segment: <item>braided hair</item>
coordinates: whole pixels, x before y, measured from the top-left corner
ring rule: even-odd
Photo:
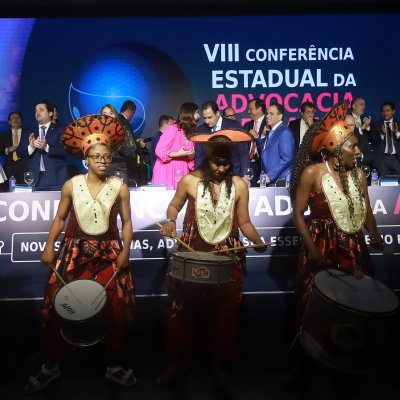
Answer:
[[[311,157],[310,152],[311,144],[315,135],[316,135],[319,125],[319,123],[314,123],[307,131],[304,136],[302,141],[295,155],[294,162],[292,167],[290,183],[290,196],[292,204],[294,204],[297,188],[299,184],[301,175],[304,169],[309,165],[314,164],[321,161],[318,156],[315,158]]]
[[[206,150],[207,156],[198,168],[201,172],[201,179],[204,185],[204,188],[202,196],[204,197],[207,190],[209,191],[212,197],[214,204],[216,203],[218,199],[212,184],[213,173],[210,170],[209,162],[214,159],[225,159],[230,167],[225,178],[227,190],[227,198],[229,198],[231,194],[233,181],[232,160],[233,143],[225,136],[221,135],[210,138],[209,142],[214,142],[208,146],[206,145]]]
[[[294,204],[297,188],[299,184],[301,175],[304,169],[308,166],[322,161],[320,155],[312,156],[310,151],[312,142],[314,137],[317,133],[319,127],[319,123],[315,123],[307,131],[295,156],[291,175],[290,190],[290,196],[292,204]],[[342,147],[346,141],[337,146],[332,154],[329,155],[325,153],[325,155],[338,157],[338,171],[340,182],[342,186],[344,194],[348,203],[351,218],[354,226],[354,203],[352,199],[349,195],[349,184],[348,175],[344,163],[342,151]],[[355,167],[350,173],[359,195],[359,200],[361,204],[365,198],[364,192],[359,177],[357,169]]]

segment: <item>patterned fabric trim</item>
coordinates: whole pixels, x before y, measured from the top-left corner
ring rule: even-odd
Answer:
[[[232,184],[231,194],[229,198],[227,196],[227,189],[224,181],[221,185],[221,190],[217,205],[214,208],[211,193],[207,189],[203,196],[204,188],[204,182],[199,182],[197,187],[196,206],[196,213],[199,232],[203,240],[210,244],[215,244],[225,240],[231,232],[233,220],[233,212],[235,201],[235,186]]]
[[[354,215],[351,217],[346,197],[338,185],[333,176],[329,173],[325,173],[322,177],[322,183],[321,181],[322,188],[327,200],[333,218],[338,227],[343,231],[347,233],[355,233],[361,230],[361,229],[364,224],[366,216],[366,210],[365,201],[361,202],[359,194],[351,176],[349,176],[349,197],[353,200],[354,208]]]
[[[86,181],[85,175],[78,175],[72,178],[73,192],[73,201],[75,213],[81,230],[87,234],[92,235],[97,235],[105,233],[108,229],[109,225],[109,216],[111,208],[115,201],[119,193],[123,183],[123,181],[116,177],[111,177],[107,180],[97,196],[93,199]]]

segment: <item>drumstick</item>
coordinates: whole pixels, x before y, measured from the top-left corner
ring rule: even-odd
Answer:
[[[178,237],[175,235],[172,236],[172,237],[177,240],[180,244],[190,251],[192,252],[195,250],[193,249],[188,245],[184,242]],[[161,228],[163,227],[159,222],[155,223]]]
[[[79,305],[83,305],[83,304],[79,299],[73,292],[66,282],[65,282],[61,276],[55,268],[53,265],[52,268],[55,273],[60,280],[70,293],[75,299],[76,300],[81,304]]]
[[[261,247],[264,246],[272,245],[272,242],[267,242],[269,243],[265,243],[257,245],[242,246],[238,246],[236,247],[223,249],[210,251],[209,253],[229,252],[231,251],[244,249]]]
[[[102,288],[99,292],[95,299],[91,302],[91,304],[92,306],[103,292],[105,293],[105,291],[108,286],[115,277],[118,272],[118,269],[116,269],[111,277],[104,287],[102,287]],[[94,308],[97,309],[98,305]],[[99,303],[100,305],[100,302]]]

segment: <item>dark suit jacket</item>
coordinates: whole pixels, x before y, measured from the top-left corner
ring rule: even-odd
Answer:
[[[259,153],[256,153],[252,159],[250,161],[250,166],[253,170],[254,174],[254,176],[251,181],[251,186],[254,187],[258,186],[258,184],[259,176],[261,172],[261,159],[259,155]],[[243,129],[249,132],[254,126],[254,121],[250,121],[246,122],[243,127]],[[259,130],[260,134],[264,129],[266,125],[266,118],[264,118],[260,126]],[[247,147],[248,149],[248,153],[250,152],[251,142],[250,142]]]
[[[239,143],[235,144],[233,154],[232,156],[233,172],[236,175],[243,176],[245,168],[249,167],[248,143]],[[205,156],[205,146],[202,144],[195,144],[195,167],[198,168],[204,160]],[[234,120],[231,120],[226,118],[222,118],[222,122],[221,129],[242,129],[240,123]],[[211,129],[204,123],[197,128],[197,134],[211,134]]]
[[[151,167],[153,169],[157,159],[157,157],[155,153],[155,149],[162,134],[161,130],[160,132],[159,130],[154,136],[151,141],[150,151],[150,155]]]
[[[127,158],[131,158],[136,160],[136,154],[137,148],[136,139],[133,133],[132,128],[130,123],[124,115],[118,114],[118,119],[123,127],[125,132],[125,137],[123,142],[119,150],[113,153],[113,162],[119,160],[122,162]]]
[[[8,179],[12,176],[14,176],[17,184],[24,184],[24,172],[28,170],[28,157],[21,158],[17,161],[13,161],[13,153],[5,154],[5,149],[13,145],[12,131],[13,130],[9,129],[0,135],[0,154],[5,156],[4,170],[6,174]],[[21,140],[22,138],[22,132],[21,134]]]
[[[354,133],[358,140],[360,149],[363,154],[363,164],[373,167],[375,166],[375,156],[373,148],[371,144],[369,143],[373,141],[372,137],[373,135],[373,127],[371,124],[370,130],[363,129],[356,127],[354,129]],[[361,121],[363,117],[362,115]]]
[[[383,157],[386,145],[386,137],[382,129],[384,120],[381,120],[373,125],[370,135],[372,141],[375,145],[375,163],[378,169]],[[400,139],[396,139],[395,136],[393,142],[396,152],[396,158],[400,163]],[[400,121],[393,120],[397,124],[400,128]],[[381,135],[384,135],[384,138],[382,139]]]
[[[294,137],[294,144],[295,152],[296,152],[300,145],[300,133],[301,119],[303,118],[299,118],[290,122],[289,122],[288,126],[292,132]],[[313,121],[314,123],[318,121],[319,120],[315,119]]]
[[[39,135],[39,127],[38,125],[31,129],[24,129],[21,136],[21,140],[17,150],[18,157],[29,157],[29,170],[33,172],[35,189],[40,190],[60,190],[65,181],[69,179],[69,176],[66,164],[66,158],[67,154],[61,142],[61,137],[64,131],[64,127],[58,125],[50,124],[46,134],[46,141],[49,146],[49,152],[43,151],[36,148],[30,156],[28,150],[30,133],[33,132],[37,138]],[[40,175],[40,161],[42,155],[45,167],[46,175]]]

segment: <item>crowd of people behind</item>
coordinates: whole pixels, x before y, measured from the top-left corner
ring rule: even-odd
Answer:
[[[233,158],[233,169],[235,174],[246,178],[252,187],[258,186],[260,174],[264,171],[266,186],[280,186],[290,173],[295,155],[308,129],[318,120],[314,103],[307,101],[300,105],[300,118],[289,121],[288,126],[284,122],[284,107],[279,104],[271,104],[267,107],[264,100],[256,98],[249,101],[247,111],[250,119],[242,126],[237,120],[237,115],[231,106],[221,111],[214,100],[204,102],[200,111],[194,102],[182,103],[176,119],[169,115],[161,115],[159,119],[159,130],[155,135],[144,139],[135,136],[131,124],[137,108],[131,100],[124,101],[119,114],[112,104],[105,104],[98,113],[116,118],[125,129],[126,137],[120,148],[113,153],[110,174],[120,176],[131,186],[141,186],[151,182],[157,185],[163,185],[170,189],[176,189],[179,181],[182,177],[199,166],[204,158],[204,145],[190,142],[191,135],[207,134],[226,129],[240,129],[249,133],[252,139],[250,143],[236,143]],[[38,125],[32,129],[25,129],[21,112],[13,110],[8,117],[9,129],[0,135],[0,154],[5,157],[4,170],[0,171],[1,191],[8,191],[8,181],[12,175],[17,184],[24,184],[24,172],[29,171],[33,172],[35,190],[59,190],[64,182],[74,173],[67,168],[66,154],[60,139],[65,127],[58,122],[58,108],[52,104],[43,100],[35,104],[35,118]],[[365,166],[367,171],[377,170],[380,176],[400,175],[400,138],[399,123],[394,118],[396,105],[388,100],[381,105],[382,119],[373,123],[371,117],[365,113],[366,105],[364,98],[353,98],[345,122],[353,129],[361,150],[359,165]],[[202,116],[204,123],[198,124]]]

